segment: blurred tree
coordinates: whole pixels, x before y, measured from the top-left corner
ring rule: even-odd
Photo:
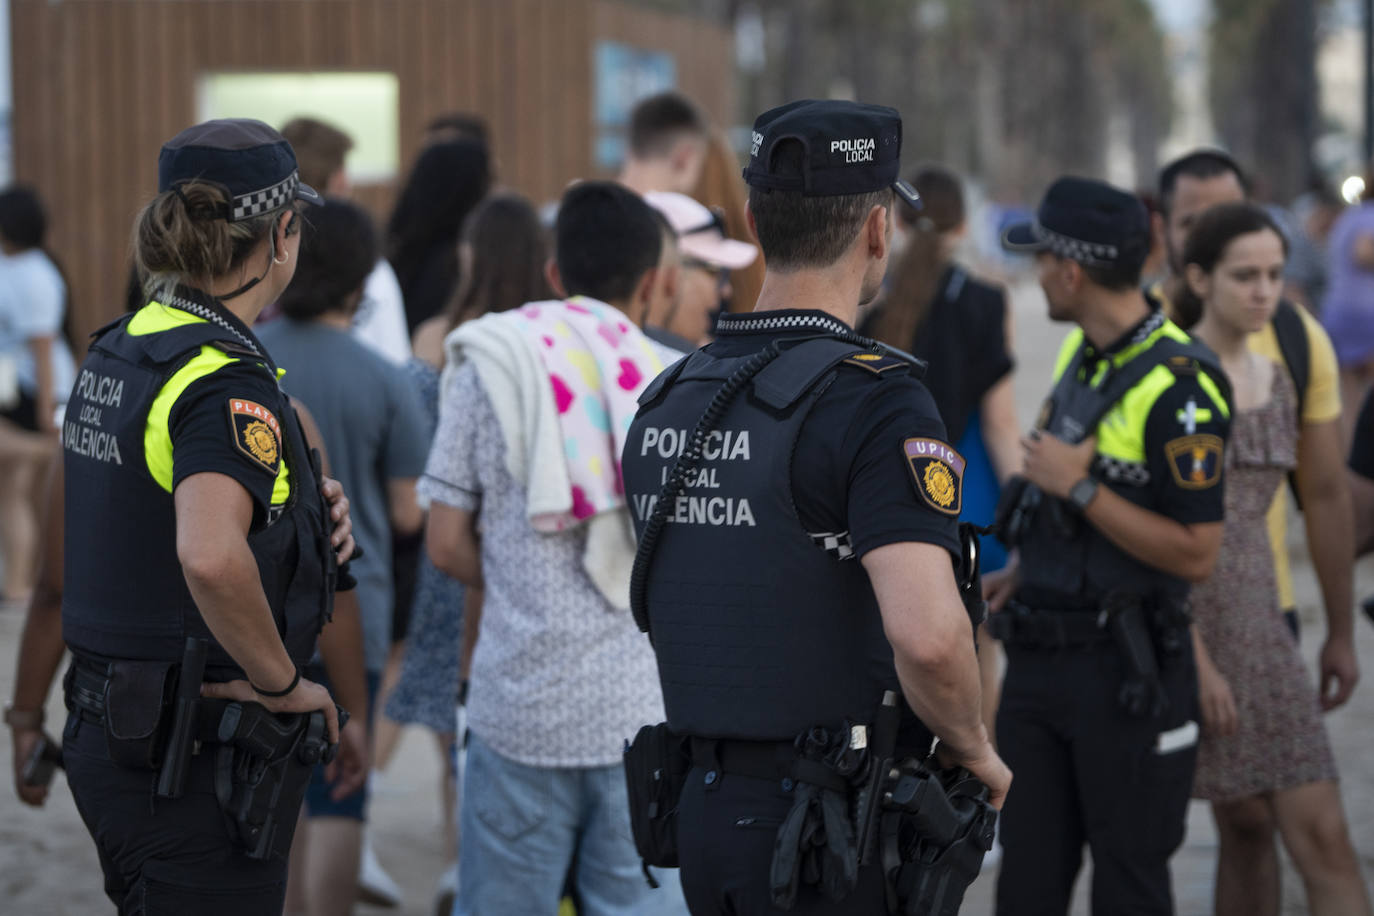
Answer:
[[[1319,126],[1315,62],[1317,6],[1326,0],[1213,0],[1214,14],[1210,37],[1210,102],[1213,118],[1223,142],[1257,177],[1259,193],[1267,199],[1286,203],[1301,193],[1314,170],[1313,147]]]
[[[1172,87],[1162,35],[1149,0],[1037,0],[1033,3],[1002,0],[637,0],[657,8],[713,18],[737,27],[743,19],[762,23],[764,66],[741,75],[741,122],[783,100],[807,97],[849,97],[896,106],[904,114],[907,163],[936,160],[984,181],[993,195],[1009,202],[1034,200],[1054,176],[1067,172],[1100,176],[1106,174],[1111,124],[1124,124],[1133,170],[1148,181],[1157,166],[1157,146],[1170,127]]]

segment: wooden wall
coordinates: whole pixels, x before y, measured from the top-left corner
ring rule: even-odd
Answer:
[[[629,8],[606,0],[61,0],[11,0],[14,88],[15,178],[35,185],[51,210],[51,246],[69,272],[77,347],[89,332],[120,312],[127,273],[129,231],[138,208],[156,191],[156,160],[160,144],[196,119],[195,86],[201,72],[231,70],[385,70],[399,75],[399,127],[402,170],[413,160],[424,124],[438,113],[459,110],[481,113],[491,126],[493,151],[501,182],[539,200],[555,197],[570,179],[592,174],[593,48],[599,37],[671,52],[677,59],[679,85],[723,125],[733,113],[733,45],[728,31],[702,22]],[[392,188],[359,188],[359,197],[381,217],[390,205]]]

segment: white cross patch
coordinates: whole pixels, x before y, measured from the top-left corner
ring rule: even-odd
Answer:
[[[1195,399],[1190,398],[1187,402],[1184,408],[1179,411],[1176,416],[1177,420],[1184,428],[1186,434],[1191,435],[1196,432],[1197,420],[1197,405]]]

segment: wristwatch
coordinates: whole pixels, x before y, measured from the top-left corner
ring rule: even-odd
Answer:
[[[1069,492],[1069,501],[1080,513],[1086,510],[1097,494],[1100,482],[1092,476],[1087,476],[1073,485]]]
[[[38,730],[42,728],[45,718],[45,713],[43,709],[24,710],[14,708],[12,704],[6,703],[4,710],[3,719],[5,724],[12,729],[23,730]]]

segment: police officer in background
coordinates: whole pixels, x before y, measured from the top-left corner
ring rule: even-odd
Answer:
[[[318,477],[295,411],[276,383],[279,371],[250,328],[258,313],[281,293],[293,276],[300,240],[297,201],[318,202],[318,195],[299,181],[292,149],[276,131],[257,121],[227,120],[192,126],[164,145],[159,160],[159,193],[137,216],[134,255],[154,301],[99,332],[80,371],[65,423],[65,568],[62,611],[63,635],[74,656],[66,681],[68,717],[62,743],[69,784],[100,855],[107,893],[123,913],[278,914],[284,902],[286,855],[311,763],[339,734],[338,710],[326,689],[299,676],[330,613],[337,558],[332,547]],[[198,666],[187,640],[206,640],[203,675]],[[254,793],[284,786],[280,800]]]
[[[1019,549],[1019,568],[988,587],[994,612],[988,629],[1005,642],[1008,662],[997,725],[998,748],[1018,773],[1018,790],[1005,809],[1001,835],[1004,851],[997,891],[997,914],[1066,913],[1086,841],[1093,856],[1092,902],[1095,913],[1172,913],[1168,860],[1183,840],[1198,737],[1196,683],[1186,604],[1189,585],[1208,576],[1220,548],[1223,524],[1223,453],[1229,425],[1228,385],[1216,357],[1169,321],[1139,290],[1139,275],[1150,245],[1146,210],[1135,197],[1101,182],[1064,177],[1050,187],[1033,222],[1008,228],[1003,247],[1034,254],[1052,319],[1076,323],[1058,357],[1054,385],[1037,427],[1026,440],[1023,479],[1008,494],[999,513],[1003,538]]]
[[[980,691],[973,633],[955,578],[963,460],[949,445],[933,402],[906,358],[886,354],[852,330],[858,307],[876,296],[889,258],[894,191],[915,204],[916,193],[898,179],[902,121],[894,109],[839,101],[799,101],[768,111],[755,121],[748,182],[750,219],[768,266],[754,313],[721,316],[715,342],[673,366],[646,389],[623,455],[626,490],[641,543],[631,600],[655,647],[671,734],[687,737],[692,761],[681,793],[676,833],[683,888],[694,914],[887,913],[889,888],[877,860],[855,855],[863,825],[846,820],[874,785],[859,777],[882,757],[923,756],[938,736],[943,762],[968,767],[999,807],[1012,779],[980,723]]]

